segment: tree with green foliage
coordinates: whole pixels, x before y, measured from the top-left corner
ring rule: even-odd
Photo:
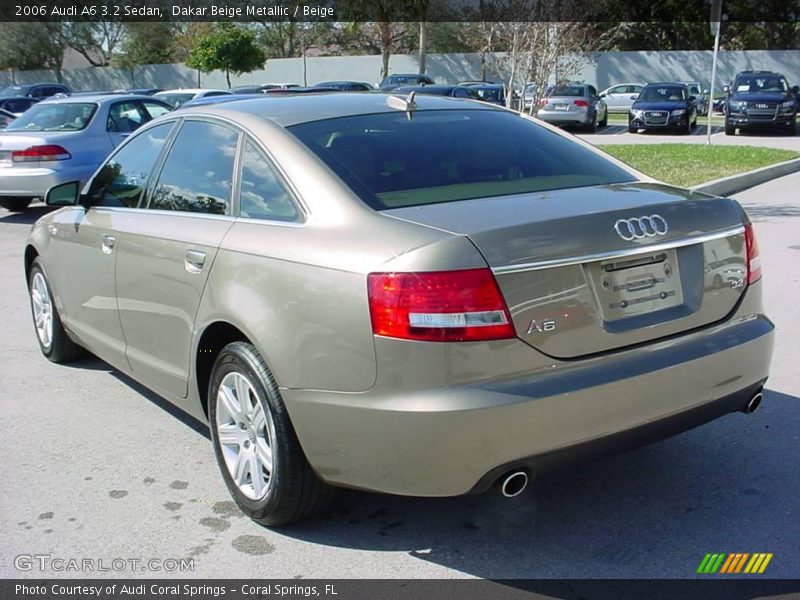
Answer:
[[[254,33],[243,26],[227,22],[216,23],[209,34],[198,37],[188,56],[186,63],[188,67],[207,73],[217,70],[225,71],[227,84],[230,89],[230,74],[238,75],[251,72],[264,66],[266,59],[264,51],[256,43]]]
[[[50,69],[55,72],[57,80],[61,82],[61,72],[63,61],[63,52],[60,23],[50,23],[28,22],[12,23],[0,23],[0,68],[19,70],[27,70]]]

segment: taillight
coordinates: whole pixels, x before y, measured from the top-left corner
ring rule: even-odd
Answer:
[[[546,98],[544,98],[539,100],[538,105],[539,107],[543,107],[548,103],[548,99]]]
[[[66,160],[71,158],[70,153],[60,145],[44,145],[32,146],[24,150],[12,151],[12,162],[18,162],[51,161]]]
[[[752,223],[747,223],[745,226],[745,238],[747,258],[747,281],[748,285],[757,281],[762,277],[761,260],[757,240],[755,235]]]
[[[584,100],[579,100],[581,99],[573,101],[573,104],[578,107],[586,107],[588,106],[588,102]]]
[[[481,341],[514,338],[515,334],[509,313],[493,275],[488,268],[466,270],[410,273],[371,273],[368,277],[368,293],[373,333],[382,336],[413,340],[454,342],[459,341]]]

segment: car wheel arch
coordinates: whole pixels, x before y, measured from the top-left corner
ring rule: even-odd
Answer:
[[[38,256],[39,258],[39,253],[33,245],[29,244],[25,247],[24,256],[24,269],[26,281],[30,279],[31,270],[33,262]]]
[[[194,372],[194,379],[197,387],[198,397],[204,413],[207,419],[209,414],[208,399],[208,387],[212,370],[217,357],[224,347],[233,342],[240,341],[255,345],[250,337],[240,328],[227,321],[219,320],[210,323],[204,327],[198,338],[195,349]]]

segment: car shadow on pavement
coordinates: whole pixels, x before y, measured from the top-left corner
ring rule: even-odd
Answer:
[[[519,498],[505,499],[494,490],[482,495],[439,499],[404,498],[361,492],[345,492],[327,516],[279,530],[282,535],[322,545],[370,551],[401,552],[472,576],[494,578],[603,577],[692,577],[705,552],[736,551],[781,553],[781,544],[800,539],[800,526],[794,516],[800,485],[798,432],[800,428],[799,398],[768,390],[761,408],[754,416],[736,413],[655,445],[537,478]],[[771,577],[798,577],[797,564],[787,556],[771,565]]]
[[[19,224],[32,224],[42,216],[57,209],[57,207],[48,206],[43,204],[36,204],[21,212],[10,212],[0,208],[0,223]]]

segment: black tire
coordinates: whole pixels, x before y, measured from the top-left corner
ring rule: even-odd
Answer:
[[[629,123],[628,126],[628,132],[634,134],[638,133],[638,128],[637,128],[633,126]]]
[[[590,133],[596,133],[598,128],[597,113],[595,112],[592,119],[591,123],[587,126],[587,131]]]
[[[602,120],[603,121],[600,121],[598,125],[603,128],[607,127],[608,123],[608,112],[606,109],[606,111]]]
[[[687,125],[679,131],[685,135],[691,135],[693,130],[692,123],[691,121],[687,121]]]
[[[31,202],[33,198],[23,197],[0,197],[0,206],[1,206],[12,212],[21,212],[25,211]]]
[[[32,264],[28,282],[29,296],[37,340],[42,354],[51,361],[55,363],[64,363],[80,357],[84,353],[84,349],[70,339],[64,328],[57,310],[49,283],[40,258],[36,257]],[[49,342],[39,331],[37,327],[37,320],[34,295],[46,294],[50,309],[50,338]]]
[[[785,134],[788,136],[795,136],[796,134],[797,127],[795,122],[790,122],[786,127]]]
[[[725,135],[731,136],[735,136],[736,133],[736,129],[733,125],[729,124],[726,120],[725,129]]]
[[[233,342],[222,349],[213,366],[208,391],[209,423],[216,459],[226,485],[235,502],[244,513],[258,523],[268,526],[282,526],[305,519],[324,509],[334,498],[337,490],[320,480],[310,466],[302,450],[276,383],[265,362],[253,345],[246,342]],[[242,375],[251,384],[248,401],[254,408],[258,402],[263,410],[269,412],[274,429],[270,434],[269,425],[265,425],[261,433],[275,436],[269,446],[272,456],[272,467],[266,486],[266,495],[259,499],[254,499],[247,496],[233,479],[226,463],[219,437],[217,419],[218,414],[217,395],[224,378],[231,373]],[[245,439],[239,450],[246,448],[248,443]]]

